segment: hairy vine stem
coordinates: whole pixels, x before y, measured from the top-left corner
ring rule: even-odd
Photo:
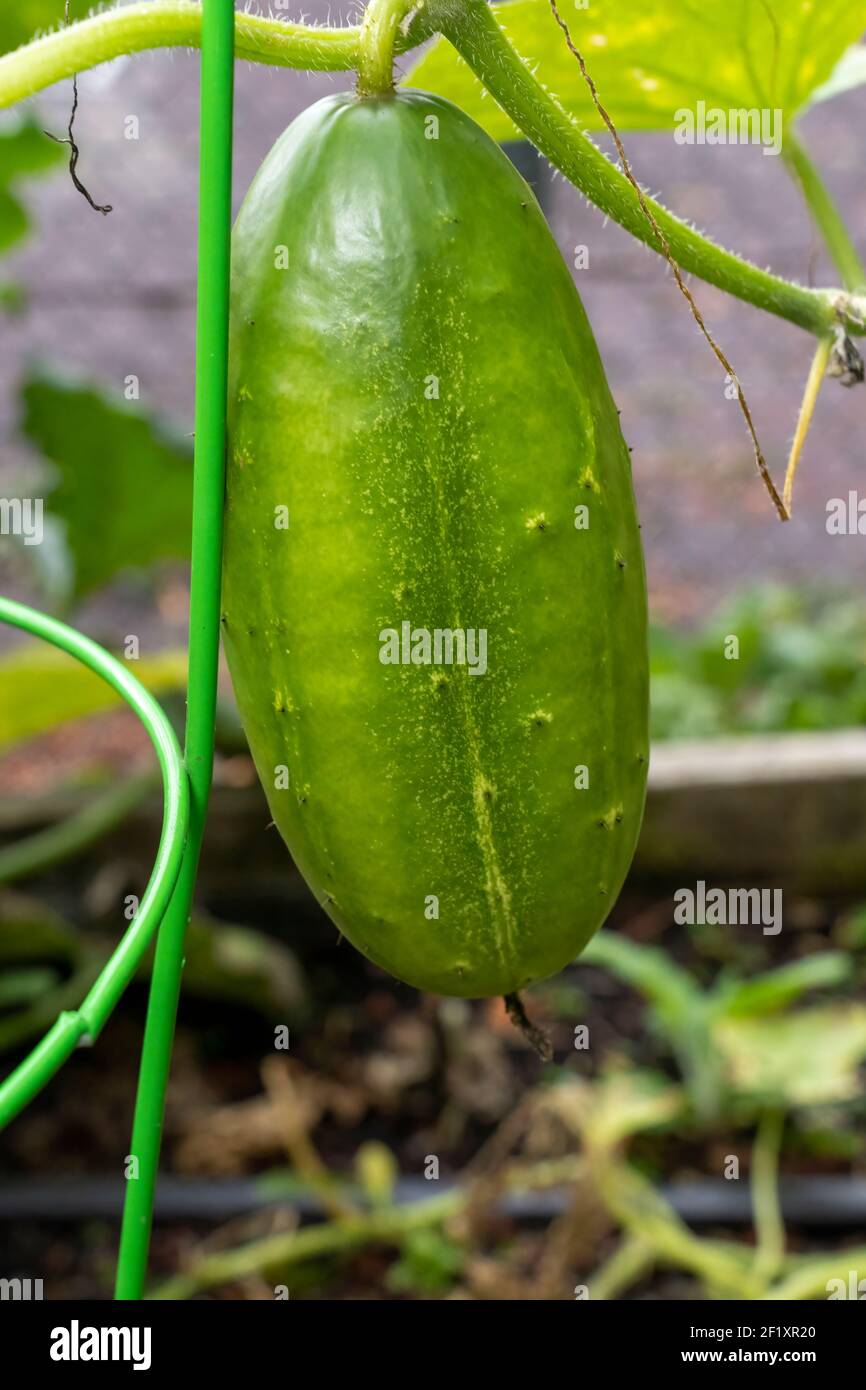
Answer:
[[[0,58],[0,107],[6,107],[62,79],[120,56],[156,48],[201,46],[201,8],[190,0],[147,0],[126,7],[97,12],[90,17],[36,39]],[[352,69],[356,65],[359,28],[312,28],[301,24],[278,21],[240,12],[235,19],[235,48],[236,58],[278,66],[316,70]]]
[[[417,14],[424,8],[424,0],[416,4],[414,0],[369,0],[360,30],[358,49],[358,93],[362,96],[382,96],[391,93],[394,87],[393,65],[395,48],[399,27],[410,13]]]
[[[534,144],[592,203],[659,254],[663,251],[626,177],[581,130],[566,110],[541,86],[511,44],[484,0],[428,0],[395,26],[393,53],[404,53],[437,32],[444,33],[490,93]],[[187,0],[145,0],[141,3],[100,12],[0,57],[0,108],[8,107],[58,81],[122,55],[154,48],[200,45],[201,8]],[[852,335],[866,333],[866,298],[835,290],[810,290],[764,271],[724,250],[647,196],[646,200],[679,266],[740,299],[823,337],[841,322]],[[243,60],[316,71],[353,70],[360,64],[361,27],[317,28],[238,12],[235,22],[236,56]]]

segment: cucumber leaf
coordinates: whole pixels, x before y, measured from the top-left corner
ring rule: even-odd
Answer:
[[[712,5],[696,0],[593,0],[586,6],[564,5],[559,8],[598,88],[600,97],[620,130],[673,130],[678,109],[696,109],[698,102],[725,109],[762,108],[781,109],[787,122],[806,106],[815,91],[829,81],[845,51],[866,31],[866,0],[825,0],[796,3],[792,0],[736,0]],[[544,85],[591,131],[603,128],[581,73],[546,0],[513,0],[491,7],[514,45]],[[446,40],[440,39],[410,71],[405,83],[445,96],[460,106],[498,140],[513,139],[518,132],[511,121],[485,93],[472,72]]]

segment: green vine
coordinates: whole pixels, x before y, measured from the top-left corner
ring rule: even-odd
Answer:
[[[99,13],[34,40],[0,58],[0,107],[6,107],[67,77],[124,55],[157,48],[201,46],[201,8],[187,0],[153,0]],[[314,70],[352,69],[356,63],[359,29],[313,29],[300,24],[286,23],[241,13],[236,16],[235,33],[236,56],[241,59],[273,65]]]

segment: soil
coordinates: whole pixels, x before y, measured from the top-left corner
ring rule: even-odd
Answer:
[[[442,1180],[457,1179],[536,1086],[593,1074],[615,1055],[676,1076],[669,1049],[647,1026],[645,1008],[635,993],[601,970],[577,964],[527,995],[528,1013],[551,1037],[556,1060],[546,1069],[511,1023],[501,1000],[471,1003],[426,997],[387,978],[339,939],[313,902],[303,900],[287,859],[290,911],[278,893],[251,893],[240,862],[227,916],[269,933],[291,949],[305,981],[305,1005],[285,1057],[273,1054],[273,1021],[249,1009],[203,999],[183,999],[166,1118],[163,1172],[215,1194],[218,1185],[283,1169],[310,1142],[329,1174],[349,1176],[360,1145],[374,1141],[387,1145],[403,1178],[420,1185],[427,1155],[438,1155]],[[104,1205],[120,1195],[145,1002],[144,988],[134,985],[95,1048],[76,1053],[59,1076],[7,1133],[1,1157],[3,1180],[49,1181],[57,1192],[57,1216],[5,1220],[0,1228],[0,1275],[43,1277],[46,1298],[108,1298],[119,1227]],[[672,892],[652,894],[632,883],[616,908],[610,924],[640,942],[659,945],[706,983],[733,961],[747,973],[828,947],[848,905],[802,901],[785,905],[788,930],[779,938],[756,937],[747,927],[697,931],[672,925]],[[560,1220],[487,1214],[473,1234],[472,1253],[451,1296],[535,1298]],[[286,1227],[294,1218],[290,1202],[238,1214],[229,1201],[226,1220],[156,1219],[151,1270],[156,1278],[168,1276],[203,1247],[219,1248]],[[643,1171],[662,1182],[720,1173],[724,1154],[749,1152],[749,1131],[641,1139],[633,1152]],[[395,1252],[371,1248],[343,1261],[310,1267],[292,1297],[377,1298],[442,1296],[440,1291],[395,1292],[387,1283]],[[567,1297],[613,1246],[614,1234],[597,1212],[583,1223],[584,1238],[560,1260],[552,1297]],[[786,1154],[785,1173],[850,1173],[849,1157],[806,1148]],[[695,1298],[695,1285],[668,1271],[633,1289],[630,1297]],[[789,1243],[800,1250],[865,1237],[865,1230],[845,1233],[790,1229]],[[272,1286],[257,1278],[216,1291],[215,1297],[272,1298]],[[573,1045],[575,1024],[588,1024],[592,1048],[578,1052]],[[216,918],[222,915],[204,880],[199,899]],[[545,1135],[534,1134],[529,1145],[534,1158],[545,1155]],[[733,1227],[712,1233],[750,1241],[749,1228]],[[88,1189],[63,1193],[62,1183],[87,1178]],[[46,883],[56,907],[57,885]],[[866,1172],[861,1140],[859,1171]]]

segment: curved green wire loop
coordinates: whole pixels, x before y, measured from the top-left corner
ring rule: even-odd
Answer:
[[[0,1086],[0,1129],[7,1123],[44,1087],[78,1045],[95,1040],[128,985],[169,904],[180,869],[189,823],[189,783],[177,739],[160,705],[123,664],[90,639],[57,620],[15,601],[0,597],[0,620],[21,628],[67,652],[107,681],[124,699],[145,726],[157,754],[162,775],[164,798],[162,829],[152,874],[135,916],[113,954],[77,1011],[63,1012],[46,1035]]]

